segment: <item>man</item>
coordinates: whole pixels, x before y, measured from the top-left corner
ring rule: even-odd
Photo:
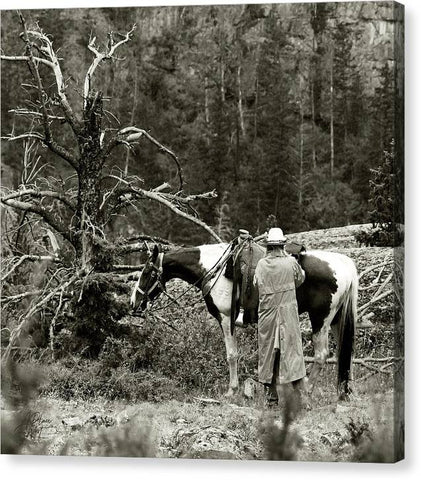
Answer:
[[[279,400],[287,395],[287,388],[291,389],[291,384],[297,398],[297,403],[301,403],[301,391],[305,391],[306,372],[305,368],[295,288],[304,283],[305,275],[297,261],[284,250],[286,238],[280,228],[270,228],[267,237],[267,254],[257,263],[254,280],[259,292],[258,332],[258,347],[259,351],[258,370],[259,381],[268,386],[275,386]]]

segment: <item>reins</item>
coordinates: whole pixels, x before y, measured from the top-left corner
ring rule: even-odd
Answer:
[[[173,304],[177,304],[179,299],[188,293],[192,288],[196,287],[202,283],[206,283],[206,281],[211,280],[217,273],[218,275],[215,281],[208,291],[210,293],[221,275],[224,268],[228,261],[231,256],[238,256],[241,251],[244,247],[245,241],[237,244],[229,255],[226,255],[231,249],[232,246],[237,239],[230,241],[227,247],[222,254],[218,259],[214,265],[197,280],[175,298],[170,298],[171,301],[160,307],[153,309],[148,311],[152,313],[157,312],[166,308]],[[153,289],[160,280],[157,279],[153,285]],[[148,292],[153,291],[149,287]],[[165,289],[162,289],[163,293],[165,293]],[[162,268],[162,259],[161,261],[161,270]]]
[[[163,268],[162,266],[164,253],[160,252],[158,255],[158,267],[154,266],[153,264],[154,269],[157,273],[157,277],[155,281],[149,289],[145,292],[144,290],[139,287],[140,280],[142,276],[145,267],[143,268],[136,285],[134,289],[134,293],[135,293],[139,292],[141,295],[149,297],[149,295],[155,288],[160,282],[162,286],[162,284],[160,278],[161,275],[162,277]]]

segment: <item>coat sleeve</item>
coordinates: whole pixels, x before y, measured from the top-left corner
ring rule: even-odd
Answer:
[[[260,272],[259,263],[257,263],[257,264],[254,275],[253,280],[253,284],[257,291],[259,290],[259,286]]]
[[[293,265],[294,277],[295,287],[297,288],[304,282],[305,278],[305,273],[304,271],[295,259],[293,257]]]

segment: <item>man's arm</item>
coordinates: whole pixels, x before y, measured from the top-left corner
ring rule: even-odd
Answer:
[[[258,292],[259,288],[259,283],[260,273],[259,262],[258,262],[256,267],[255,272],[253,279],[253,284],[257,290]]]
[[[305,273],[297,261],[293,258],[293,265],[294,277],[295,287],[297,288],[304,282],[305,278]]]

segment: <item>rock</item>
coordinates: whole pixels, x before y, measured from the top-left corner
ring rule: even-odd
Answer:
[[[81,429],[85,422],[84,420],[83,420],[79,417],[70,417],[62,420],[62,424],[67,427],[70,427],[71,430],[77,430]]]
[[[175,456],[185,458],[246,459],[254,459],[257,457],[255,449],[238,435],[230,430],[226,430],[208,425],[202,428],[188,429],[184,427],[176,431],[169,442],[175,447]]]
[[[221,402],[218,400],[209,398],[201,397],[193,397],[194,400],[196,400],[204,405],[209,404],[219,405]]]
[[[321,443],[330,447],[336,447],[340,445],[342,443],[343,439],[342,435],[338,431],[335,431],[331,432],[326,432],[321,435],[320,439]]]
[[[187,422],[184,418],[180,418],[178,419],[177,419],[175,423],[179,425],[186,424]]]
[[[209,450],[205,450],[203,451],[197,451],[192,454],[193,455],[187,454],[182,455],[182,458],[199,459],[208,459],[231,460],[237,460],[238,458],[232,453],[227,451]]]
[[[255,396],[257,388],[256,385],[257,382],[251,378],[247,378],[244,383],[244,395],[246,398],[253,399]]]
[[[321,442],[326,445],[331,446],[332,446],[332,442],[326,434],[323,434],[320,438]]]
[[[352,408],[352,407],[341,402],[342,403],[337,403],[335,411],[336,413],[340,413],[345,414],[349,413]]]
[[[116,420],[112,417],[106,415],[98,414],[94,414],[85,421],[84,425],[89,424],[97,427],[98,428],[103,426],[106,427],[110,427],[115,425],[116,424]]]
[[[128,407],[117,414],[115,418],[117,426],[118,425],[127,423],[139,415],[139,408]]]

